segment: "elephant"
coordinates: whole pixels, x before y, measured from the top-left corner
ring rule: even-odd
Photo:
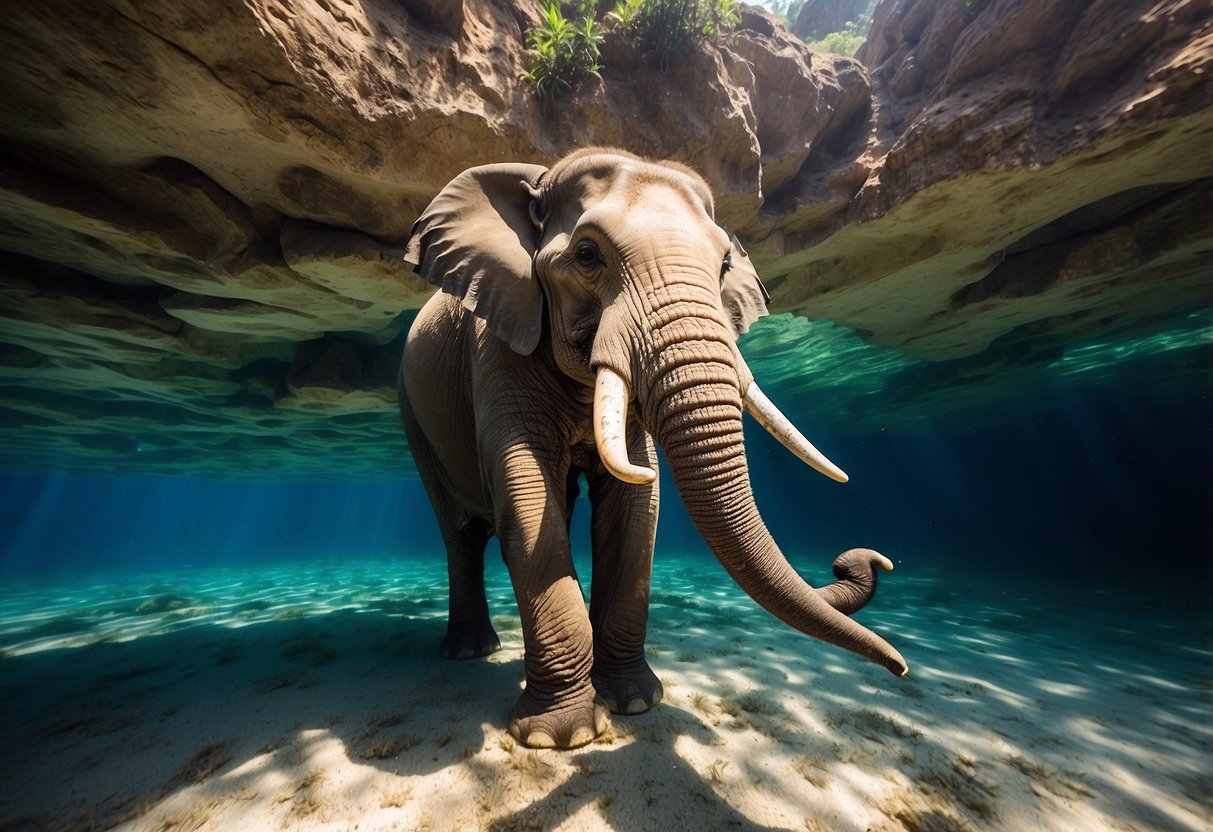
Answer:
[[[528,747],[574,748],[590,742],[608,727],[611,713],[640,714],[660,702],[664,688],[646,661],[645,644],[659,496],[656,447],[661,446],[690,517],[727,572],[756,602],[798,631],[860,654],[901,676],[909,671],[897,649],[849,617],[873,596],[878,569],[892,569],[891,561],[870,549],[852,549],[835,560],[836,582],[814,589],[789,565],[758,513],[750,483],[742,431],[742,410],[749,412],[798,456],[836,481],[848,479],[777,410],[755,382],[735,342],[766,309],[768,297],[743,247],[715,221],[713,197],[703,177],[680,163],[646,160],[620,149],[589,148],[573,152],[551,166],[500,162],[469,168],[448,183],[417,219],[403,254],[406,264],[439,288],[418,313],[406,337],[399,375],[399,403],[407,441],[439,526],[449,561],[449,617],[440,653],[456,659],[485,656],[499,648],[484,590],[484,554],[489,537],[497,536],[520,611],[526,684],[510,716],[509,732]],[[588,609],[571,558],[569,523],[582,474],[588,483],[592,573]]]

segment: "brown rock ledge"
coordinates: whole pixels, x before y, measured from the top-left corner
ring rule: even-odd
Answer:
[[[349,0],[312,6],[262,0],[207,3],[55,0],[12,7],[0,23],[0,98],[0,421],[7,438],[0,465],[120,473],[190,473],[211,476],[388,476],[408,472],[406,452],[392,408],[391,370],[408,317],[430,291],[400,263],[399,250],[417,213],[449,178],[468,165],[501,160],[549,162],[577,145],[607,144],[694,164],[718,189],[720,220],[738,230],[773,293],[773,311],[831,320],[916,359],[964,362],[967,397],[980,398],[1013,353],[1018,366],[1051,360],[1071,345],[1158,329],[1209,307],[1213,156],[1213,13],[1207,0],[885,0],[858,61],[814,54],[759,9],[748,8],[738,31],[681,58],[662,75],[630,62],[626,47],[608,48],[605,70],[556,107],[542,105],[518,78],[535,6],[511,0]],[[916,408],[914,389],[937,393],[940,375],[918,363],[885,386],[899,392],[882,417],[891,422]],[[857,407],[844,397],[830,405],[843,414]]]

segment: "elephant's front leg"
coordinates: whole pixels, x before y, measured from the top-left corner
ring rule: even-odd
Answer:
[[[597,691],[614,713],[634,714],[644,712],[662,701],[663,687],[645,659],[645,648],[652,564],[659,503],[658,482],[643,486],[621,482],[603,469],[590,477],[590,498],[593,509],[591,527],[593,550],[593,571],[590,614],[594,639],[594,662],[592,676]],[[630,459],[657,469],[657,456],[651,440],[634,421],[630,426]]]
[[[526,687],[516,703],[509,726],[514,737],[529,746],[571,748],[588,743],[608,728],[609,712],[592,685],[593,641],[586,605],[573,567],[566,523],[565,490],[568,465],[553,465],[522,445],[514,445],[505,452],[496,489],[497,529],[520,611],[525,647]]]

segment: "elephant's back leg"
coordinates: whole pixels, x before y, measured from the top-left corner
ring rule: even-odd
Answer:
[[[401,362],[398,380],[398,400],[406,434],[419,470],[433,485],[427,482],[432,497],[438,493],[468,516],[492,518],[491,504],[484,487],[475,433],[475,411],[473,406],[467,341],[475,337],[475,325],[449,295],[438,293],[427,302],[410,328]]]
[[[427,438],[416,423],[406,397],[401,393],[401,410],[407,436],[417,470],[429,497],[447,554],[449,611],[447,629],[440,647],[441,655],[448,658],[463,659],[485,656],[500,648],[500,640],[491,624],[484,581],[484,555],[487,543],[492,534],[492,526],[488,521],[467,511],[447,488],[443,470]]]
[[[447,629],[440,648],[441,655],[447,658],[466,659],[489,655],[500,648],[500,640],[491,623],[484,580],[484,552],[492,530],[484,520],[473,518],[461,528],[443,532],[448,555],[449,597],[449,612]]]
[[[448,626],[439,651],[445,657],[463,659],[486,655],[498,649],[501,643],[491,624],[484,582],[484,551],[493,529],[484,511],[476,511],[477,498],[484,501],[477,485],[459,485],[470,478],[458,471],[474,466],[474,460],[462,459],[475,444],[471,436],[461,437],[451,427],[459,422],[451,419],[451,413],[460,407],[463,397],[452,383],[451,356],[423,332],[412,332],[402,360],[398,388],[398,398],[403,425],[418,474],[430,500],[447,554],[449,585],[449,607]],[[414,326],[426,324],[426,308]],[[434,366],[448,368],[445,373],[433,373]]]

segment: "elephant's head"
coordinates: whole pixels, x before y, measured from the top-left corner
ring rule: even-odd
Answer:
[[[742,247],[714,222],[711,193],[701,177],[680,164],[644,161],[623,151],[593,149],[574,152],[551,168],[521,164],[486,165],[465,171],[443,190],[417,222],[405,256],[425,278],[457,297],[515,352],[528,355],[539,346],[546,316],[553,358],[564,374],[594,389],[594,432],[603,465],[622,481],[652,482],[654,471],[629,461],[623,439],[627,416],[637,418],[665,452],[688,512],[713,551],[740,586],[770,612],[800,631],[859,653],[901,675],[908,671],[902,656],[890,644],[846,616],[872,597],[876,567],[893,568],[888,560],[870,550],[851,550],[834,564],[840,581],[817,591],[804,582],[786,561],[760,517],[751,490],[742,433],[743,407],[803,460],[840,482],[847,476],[820,454],[759,390],[736,347],[736,340],[766,310],[765,291]]]

